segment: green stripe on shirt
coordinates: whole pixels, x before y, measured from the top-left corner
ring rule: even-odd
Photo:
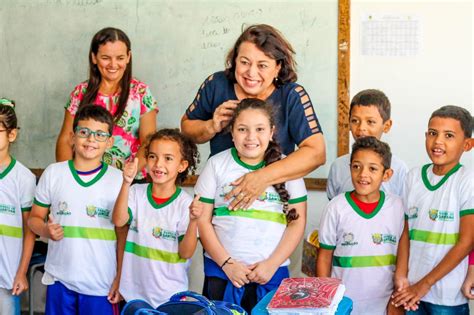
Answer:
[[[152,248],[139,245],[135,243],[127,241],[125,247],[125,252],[131,253],[144,258],[161,261],[169,263],[185,263],[186,259],[181,258],[178,253],[171,252]]]
[[[79,238],[88,239],[109,240],[116,240],[115,230],[111,229],[93,228],[73,226],[63,226],[64,236],[66,238]]]
[[[17,238],[22,238],[23,235],[21,227],[17,227],[5,225],[1,225],[0,223],[0,235]]]
[[[413,229],[409,231],[409,236],[410,240],[418,241],[426,243],[441,245],[455,245],[459,238],[459,234],[457,233],[450,234],[446,233],[438,233],[430,231],[426,231]]]
[[[287,223],[285,214],[275,212],[260,210],[251,209],[247,210],[238,210],[234,211],[230,210],[226,207],[214,208],[214,216],[233,216],[242,217],[261,220],[274,222],[286,225]]]
[[[371,256],[348,256],[344,257],[340,256],[333,256],[333,266],[345,268],[370,267],[378,267],[394,265],[396,261],[396,256],[391,254],[387,255]]]

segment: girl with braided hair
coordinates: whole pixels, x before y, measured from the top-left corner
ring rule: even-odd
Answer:
[[[267,187],[263,193],[247,209],[231,208],[230,201],[226,196],[241,176],[264,167],[283,158],[279,145],[272,139],[275,132],[275,123],[271,105],[259,99],[244,99],[238,105],[229,126],[233,141],[234,147],[217,154],[209,159],[201,174],[195,187],[195,193],[201,196],[200,200],[205,204],[203,213],[198,223],[201,242],[205,250],[204,267],[205,274],[204,295],[214,300],[222,300],[240,305],[249,312],[266,293],[278,287],[282,279],[289,277],[289,257],[302,239],[306,221],[306,204],[307,194],[303,179],[297,179]],[[240,194],[234,197],[248,203],[248,195]]]

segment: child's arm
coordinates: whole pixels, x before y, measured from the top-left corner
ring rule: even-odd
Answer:
[[[462,291],[465,296],[470,299],[474,299],[474,293],[473,295],[474,287],[474,251],[471,251],[469,258],[470,262],[467,275],[462,287]]]
[[[291,205],[296,211],[299,216],[298,219],[292,221],[288,224],[282,237],[278,245],[270,256],[266,259],[248,267],[253,271],[247,276],[250,281],[264,285],[270,280],[281,265],[294,251],[300,242],[303,236],[306,223],[306,202],[301,202],[296,204]]]
[[[29,211],[24,211],[26,212],[22,212],[23,226],[23,244],[21,260],[14,279],[12,293],[14,295],[19,295],[28,289],[28,283],[26,275],[33,250],[34,245],[35,241],[35,235],[28,226]]]
[[[112,221],[115,226],[120,227],[125,226],[130,219],[130,215],[128,212],[128,208],[129,192],[131,184],[137,173],[139,160],[138,158],[134,158],[134,160],[125,164],[123,171],[123,182],[119,194],[115,203],[112,217]]]
[[[474,229],[471,228],[474,226],[474,215],[466,215],[461,217],[458,241],[445,256],[435,268],[416,283],[394,294],[394,300],[395,306],[404,305],[405,309],[408,309],[414,306],[430,289],[433,285],[457,266],[470,252],[474,244]]]
[[[404,223],[404,228],[398,246],[397,255],[396,268],[393,281],[394,281],[394,292],[399,292],[403,289],[409,287],[409,284],[407,276],[408,272],[409,245],[408,222],[406,219]],[[387,315],[403,314],[405,313],[404,309],[401,305],[397,307],[393,301],[393,293],[388,303],[387,310]],[[410,309],[414,311],[419,307],[415,306]]]
[[[394,276],[394,291],[400,291],[404,288],[410,286],[407,278],[408,272],[409,245],[408,221],[405,219],[404,227],[399,243],[398,247],[397,254],[396,268]]]
[[[115,227],[115,231],[117,239],[117,248],[116,252],[117,260],[117,269],[115,278],[113,282],[110,291],[109,289],[108,299],[111,304],[116,304],[122,300],[119,290],[121,275],[122,266],[123,262],[124,252],[129,227],[130,226],[126,225],[122,227]]]
[[[198,221],[198,228],[201,242],[206,252],[210,255],[214,262],[220,266],[235,287],[239,288],[248,283],[247,275],[252,271],[249,268],[240,262],[230,257],[230,256],[219,240],[212,225],[212,220],[213,204],[204,203],[203,213]]]
[[[203,213],[204,205],[201,201],[199,201],[200,196],[196,195],[193,200],[189,208],[189,222],[188,227],[185,234],[183,238],[179,243],[178,253],[181,258],[188,259],[192,257],[196,248],[197,244],[197,236],[198,228],[197,221],[202,214]]]
[[[319,248],[317,257],[316,262],[316,276],[319,277],[331,277],[332,263],[334,250],[333,249],[329,249]]]
[[[28,225],[31,231],[38,235],[43,237],[48,238],[54,241],[59,241],[64,237],[63,228],[57,223],[55,223],[52,214],[48,216],[49,208],[33,204],[31,213],[28,220]],[[45,222],[47,216],[49,221]]]

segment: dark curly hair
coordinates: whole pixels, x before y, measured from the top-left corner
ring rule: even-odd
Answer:
[[[232,128],[238,116],[244,111],[250,109],[259,110],[265,114],[268,118],[272,129],[275,125],[275,116],[274,107],[262,100],[254,98],[249,98],[242,100],[238,105],[231,121],[228,127]],[[279,183],[273,185],[273,186],[279,195],[283,205],[283,211],[286,216],[287,223],[298,219],[299,215],[294,208],[289,209],[289,204],[288,202],[290,197],[284,183]],[[265,152],[264,157],[265,164],[268,165],[278,161],[282,159],[282,151],[278,143],[273,140],[271,140]]]
[[[185,180],[189,174],[194,175],[199,161],[199,154],[198,149],[195,143],[190,139],[181,133],[179,129],[175,128],[166,128],[160,130],[149,136],[145,149],[145,154],[147,158],[149,154],[149,149],[152,142],[163,139],[173,141],[179,144],[180,149],[183,160],[188,161],[188,166],[183,172],[179,173],[176,179],[176,184],[181,185]]]
[[[9,132],[13,129],[19,129],[18,125],[17,124],[17,117],[14,109],[15,105],[15,101],[4,98],[0,98],[3,102],[0,103],[0,124]]]
[[[362,150],[370,150],[374,152],[379,155],[382,159],[382,163],[385,171],[391,167],[391,160],[392,156],[390,148],[388,144],[379,140],[372,136],[366,136],[368,137],[363,137],[356,140],[352,147],[351,158],[350,160],[352,164],[355,153]]]
[[[296,64],[294,57],[295,51],[291,45],[277,29],[269,25],[263,24],[258,24],[256,25],[252,25],[245,29],[229,52],[226,58],[226,66],[225,75],[231,82],[235,83],[236,59],[238,55],[240,46],[243,42],[250,42],[254,44],[267,56],[275,60],[277,64],[281,66],[281,68],[278,74],[278,80],[274,80],[275,87],[278,87],[284,84],[297,81]]]

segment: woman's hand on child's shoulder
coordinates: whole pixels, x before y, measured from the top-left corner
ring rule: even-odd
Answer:
[[[248,274],[247,278],[252,282],[259,283],[257,284],[263,285],[270,281],[273,276],[279,267],[272,264],[267,260],[265,260],[254,264],[248,267],[252,270],[250,274]]]
[[[190,219],[191,220],[195,220],[200,218],[204,210],[204,206],[203,202],[200,201],[200,196],[198,193],[194,198],[192,202],[189,207],[190,213],[189,211]]]
[[[225,273],[231,282],[235,287],[239,288],[249,283],[247,276],[251,271],[247,266],[237,260],[231,259],[225,265],[222,269]]]
[[[57,241],[61,240],[64,236],[64,234],[62,226],[54,221],[52,214],[50,214],[48,218],[48,222],[46,224],[47,231],[48,237],[52,240]]]
[[[136,157],[131,161],[126,162],[124,167],[123,170],[123,178],[125,183],[131,184],[133,181],[138,171],[138,163],[139,161],[137,157]]]

